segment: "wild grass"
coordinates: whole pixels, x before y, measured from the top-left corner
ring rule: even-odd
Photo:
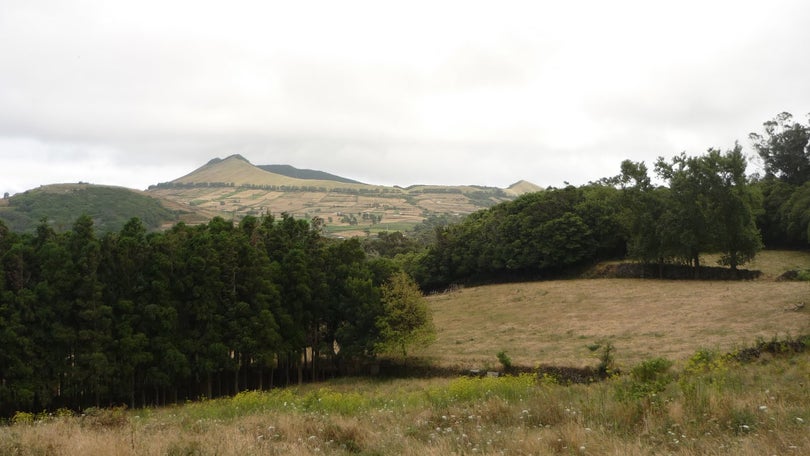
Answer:
[[[47,416],[0,428],[0,454],[35,455],[113,454],[118,455],[387,454],[675,454],[682,455],[717,454],[806,454],[810,449],[810,353],[778,356],[745,364],[704,349],[690,356],[683,368],[675,370],[669,360],[651,359],[633,367],[630,373],[595,384],[566,386],[528,374],[518,376],[419,380],[393,380],[345,379],[333,384],[260,392],[245,392],[235,397],[160,409],[93,412],[113,414],[114,418],[94,416]]]
[[[810,284],[803,282],[780,282],[766,278],[760,280],[739,282],[711,281],[672,281],[625,279],[582,279],[497,285],[460,289],[428,297],[438,331],[436,344],[420,354],[438,365],[475,369],[494,369],[498,367],[497,352],[508,352],[513,364],[532,367],[541,364],[583,367],[597,365],[597,354],[588,349],[592,344],[610,342],[616,347],[616,365],[627,367],[649,358],[664,357],[675,361],[684,359],[701,347],[729,351],[759,338],[782,337],[810,333],[810,310],[791,311],[798,304],[807,300]],[[763,271],[772,278],[796,266],[810,264],[810,254],[792,252],[783,256],[781,252],[769,252],[761,254]]]

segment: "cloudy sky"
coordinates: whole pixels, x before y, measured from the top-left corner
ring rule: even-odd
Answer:
[[[523,178],[542,186],[578,185],[617,173],[622,159],[653,161],[685,151],[696,155],[711,147],[730,148],[736,139],[753,155],[747,135],[780,112],[789,111],[805,123],[810,104],[810,2],[804,1],[511,1],[215,1],[3,0],[0,4],[0,192],[18,192],[44,184],[82,181],[140,188],[179,177],[214,158],[239,153],[255,164],[284,164],[327,171],[370,183],[401,186],[423,183],[506,186]]]

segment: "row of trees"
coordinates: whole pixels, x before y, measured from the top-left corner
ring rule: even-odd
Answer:
[[[194,228],[180,223],[164,233],[149,233],[138,219],[131,220],[120,232],[96,236],[91,218],[82,215],[68,232],[55,233],[44,220],[34,234],[17,235],[0,225],[0,415],[20,410],[127,403],[133,406],[235,393],[245,388],[266,388],[272,385],[312,380],[357,367],[357,363],[383,353],[402,353],[415,343],[430,340],[430,319],[415,283],[385,259],[368,260],[359,240],[334,241],[321,237],[319,221],[247,217],[237,225],[219,218]]]

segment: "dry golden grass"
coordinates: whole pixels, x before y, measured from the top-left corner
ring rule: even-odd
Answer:
[[[595,365],[596,357],[587,347],[601,341],[611,341],[616,349],[616,359],[620,364],[631,365],[646,358],[660,356],[675,360],[682,359],[702,347],[728,351],[742,345],[749,345],[758,339],[810,333],[810,309],[797,312],[786,310],[808,299],[810,284],[803,282],[777,282],[772,279],[788,269],[810,266],[810,254],[799,252],[768,252],[762,253],[754,266],[763,270],[766,278],[745,282],[697,281],[672,281],[624,279],[569,280],[497,285],[468,288],[428,297],[438,332],[437,343],[421,354],[439,364],[467,368],[497,367],[496,353],[504,349],[516,364],[531,366],[543,364],[578,366]]]

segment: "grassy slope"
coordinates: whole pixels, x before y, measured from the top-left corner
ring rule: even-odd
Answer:
[[[0,454],[29,455],[158,455],[332,454],[407,455],[485,454],[674,455],[733,455],[808,454],[810,450],[810,395],[805,385],[810,381],[810,354],[803,353],[743,365],[722,361],[698,369],[670,371],[657,386],[625,376],[592,385],[562,386],[528,377],[391,380],[346,379],[319,385],[241,394],[235,397],[160,409],[88,411],[86,415],[43,419],[34,424],[25,423],[32,417],[20,416],[16,425],[0,428]]]
[[[476,368],[498,365],[495,354],[504,349],[516,363],[529,366],[540,364],[582,366],[596,364],[596,359],[586,346],[610,340],[616,348],[617,361],[629,366],[649,357],[662,356],[675,360],[684,358],[699,348],[730,350],[736,346],[750,344],[758,337],[769,339],[775,336],[810,334],[810,314],[785,310],[809,299],[810,285],[803,282],[777,282],[772,279],[789,269],[810,268],[810,254],[801,252],[763,251],[752,267],[763,271],[765,278],[749,282],[694,282],[618,279],[574,280],[495,285],[465,289],[429,297],[434,314],[434,323],[439,330],[437,343],[423,354],[440,364]]]
[[[213,161],[187,175],[172,181],[178,183],[232,183],[237,186],[244,185],[305,187],[322,187],[328,189],[338,188],[363,189],[372,189],[378,187],[359,183],[350,183],[327,180],[300,179],[270,172],[253,165],[245,159],[238,156],[232,156],[220,161]]]

